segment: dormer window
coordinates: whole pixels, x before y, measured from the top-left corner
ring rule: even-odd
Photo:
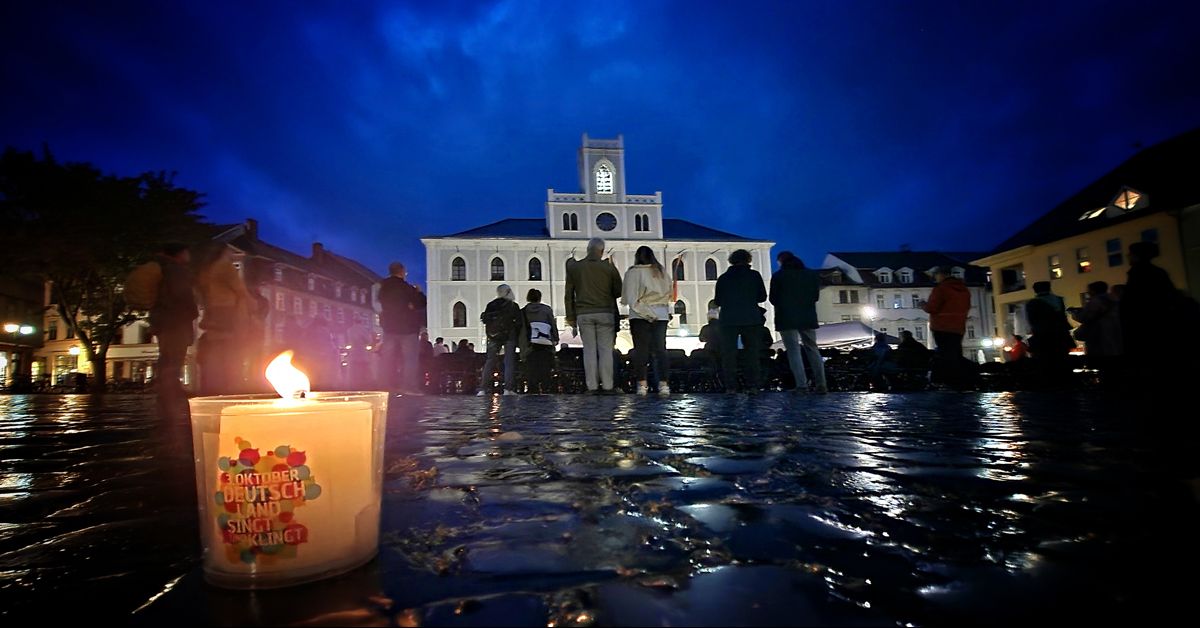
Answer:
[[[905,268],[898,271],[899,278],[900,282],[905,284],[909,284],[913,282],[913,270]]]
[[[960,280],[964,278],[964,269],[956,266],[951,269],[951,276]]]
[[[1132,211],[1145,205],[1143,194],[1129,187],[1123,187],[1110,204],[1124,211]]]
[[[875,272],[877,278],[880,283],[888,284],[892,282],[892,271],[889,269],[880,269]]]

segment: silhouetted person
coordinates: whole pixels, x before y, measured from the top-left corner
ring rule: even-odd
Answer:
[[[1119,312],[1124,353],[1128,361],[1128,369],[1134,374],[1142,388],[1161,388],[1169,385],[1183,365],[1172,357],[1181,349],[1176,341],[1179,331],[1177,313],[1180,296],[1166,271],[1151,262],[1160,253],[1157,244],[1150,242],[1137,242],[1129,246],[1130,265],[1124,291],[1119,300]],[[1196,329],[1188,329],[1186,333],[1195,334]]]
[[[196,284],[205,310],[199,324],[201,335],[198,341],[196,355],[199,372],[200,391],[202,395],[225,395],[243,391],[245,387],[245,365],[248,347],[253,343],[254,317],[257,306],[234,264],[232,247],[221,246],[213,251],[199,272]]]
[[[584,375],[588,392],[614,392],[614,362],[611,358],[616,336],[617,316],[617,299],[621,296],[622,280],[619,272],[611,263],[603,259],[606,244],[601,238],[593,238],[588,242],[586,259],[568,262],[566,269],[565,294],[566,323],[582,335]]]
[[[515,302],[515,296],[508,284],[501,284],[497,289],[497,297],[489,302],[481,316],[487,337],[486,359],[481,374],[480,389],[476,395],[483,396],[490,394],[491,378],[501,351],[504,353],[503,366],[504,395],[515,395],[516,359],[516,348],[519,341],[523,322],[520,308]]]
[[[1062,385],[1067,375],[1067,361],[1070,350],[1076,346],[1070,334],[1071,328],[1067,319],[1065,305],[1062,298],[1051,293],[1051,284],[1047,281],[1034,282],[1033,289],[1036,296],[1025,304],[1026,314],[1032,333],[1029,345],[1031,355],[1038,370],[1043,378],[1041,383],[1052,386]]]
[[[827,387],[824,366],[816,341],[816,331],[819,325],[815,307],[820,295],[819,279],[816,273],[807,269],[801,260],[789,251],[783,251],[776,257],[781,269],[771,277],[770,301],[775,307],[775,326],[783,340],[790,369],[795,381],[795,392],[808,392],[808,380],[804,365],[805,358],[812,369],[816,393],[826,393]]]
[[[381,385],[388,388],[396,388],[407,393],[418,393],[419,353],[419,333],[426,322],[426,297],[418,287],[407,282],[407,270],[401,262],[394,262],[389,265],[389,276],[374,286],[373,304],[380,316],[380,324],[383,331],[382,345]]]
[[[1087,362],[1090,368],[1096,369],[1100,372],[1101,382],[1106,388],[1111,388],[1117,383],[1115,369],[1118,365],[1122,354],[1121,320],[1117,301],[1110,296],[1108,283],[1098,280],[1088,285],[1089,300],[1082,308],[1071,308],[1071,315],[1080,325],[1074,332],[1075,339],[1084,342]]]
[[[527,304],[522,310],[524,324],[521,351],[521,358],[526,364],[528,375],[527,381],[529,392],[535,394],[545,394],[553,392],[553,377],[554,347],[560,341],[555,316],[550,306],[542,302],[542,293],[536,289],[530,289],[527,294]]]
[[[929,315],[931,329],[936,349],[934,369],[934,377],[938,382],[948,384],[957,388],[963,386],[965,378],[962,350],[962,343],[970,307],[970,293],[964,282],[950,273],[948,269],[939,266],[933,274],[937,284],[923,308]]]
[[[191,258],[187,247],[182,244],[167,244],[155,259],[161,267],[162,274],[154,304],[150,309],[149,318],[151,330],[158,340],[159,354],[155,377],[157,384],[159,411],[170,421],[180,422],[188,419],[187,395],[182,385],[181,378],[188,348],[194,340],[194,322],[199,313],[194,295],[193,277],[188,267]]]
[[[906,330],[899,333],[901,341],[894,353],[895,361],[900,368],[909,369],[927,369],[929,365],[930,352],[926,346],[913,338],[912,332]]]
[[[634,264],[626,271],[623,281],[622,303],[628,306],[629,326],[633,342],[632,367],[638,380],[636,393],[643,396],[653,389],[660,394],[669,394],[669,362],[666,347],[666,337],[668,321],[671,317],[672,285],[652,249],[642,245],[636,250]],[[652,387],[648,382],[648,373],[651,362],[655,364],[654,371],[657,379]]]
[[[720,309],[719,322],[721,329],[721,349],[726,393],[736,392],[737,372],[737,345],[739,337],[748,354],[746,362],[746,393],[758,394],[761,381],[760,373],[761,367],[758,353],[762,344],[761,333],[765,322],[764,309],[758,305],[767,300],[768,296],[761,274],[751,268],[752,255],[744,249],[737,249],[728,257],[730,267],[717,279],[714,300]]]
[[[435,356],[445,354],[450,352],[450,350],[444,342],[444,337],[437,337],[434,342],[433,347],[433,353]]]

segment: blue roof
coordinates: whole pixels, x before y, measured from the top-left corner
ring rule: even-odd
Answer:
[[[545,219],[510,218],[446,236],[434,236],[445,238],[481,238],[550,239]],[[702,241],[730,241],[765,242],[714,229],[688,221],[679,219],[663,219],[664,240]]]

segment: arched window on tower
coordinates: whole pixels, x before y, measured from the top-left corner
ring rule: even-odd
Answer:
[[[542,281],[542,265],[540,259],[536,257],[534,257],[529,260],[528,269],[528,279],[531,281]]]
[[[570,224],[570,219],[571,213],[563,213],[562,218],[562,228],[565,232],[571,230]]]
[[[678,281],[684,281],[685,279],[684,265],[682,259],[677,258],[672,261],[672,268],[674,279]]]
[[[639,232],[643,231],[642,215],[638,213],[635,217],[635,231]]]
[[[680,326],[681,325],[687,324],[687,319],[686,304],[681,300],[677,300],[674,307],[674,314],[678,317]]]
[[[455,257],[452,261],[451,281],[466,281],[466,264],[462,257]]]
[[[717,280],[718,276],[718,272],[716,260],[709,258],[705,263],[705,279],[709,281]]]
[[[651,228],[650,218],[648,214],[643,214],[642,217],[643,227],[643,231],[650,232]]]
[[[452,326],[456,328],[465,328],[467,325],[467,317],[466,306],[461,302],[456,302],[452,309]]]
[[[570,215],[570,230],[575,231],[579,231],[578,220],[578,216],[575,212]]]
[[[502,259],[498,257],[494,257],[491,261],[490,267],[491,281],[503,281],[505,278],[505,272],[504,263]]]

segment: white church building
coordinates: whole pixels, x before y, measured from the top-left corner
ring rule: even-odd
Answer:
[[[668,334],[668,347],[690,350],[700,344],[696,336],[706,321],[707,304],[714,296],[716,279],[728,266],[727,257],[738,248],[751,251],[754,267],[769,285],[772,262],[770,252],[774,242],[739,236],[680,219],[663,217],[662,193],[639,195],[626,193],[624,138],[594,139],[584,134],[577,158],[581,192],[562,193],[549,188],[543,218],[510,218],[450,235],[422,237],[426,252],[429,338],[443,337],[448,345],[467,338],[481,352],[485,344],[480,314],[501,283],[509,283],[522,306],[528,289],[537,288],[558,317],[561,342],[579,344],[565,327],[564,283],[567,260],[584,258],[588,239],[599,236],[607,242],[606,255],[623,275],[639,246],[649,245],[676,281],[677,299]],[[626,352],[632,344],[624,322],[616,346]],[[771,309],[768,304],[768,324],[773,329]]]

